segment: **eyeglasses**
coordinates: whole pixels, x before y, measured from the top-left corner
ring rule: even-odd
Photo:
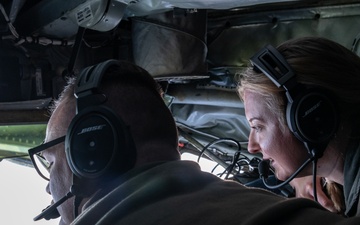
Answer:
[[[65,141],[65,136],[63,136],[58,138],[30,149],[28,151],[31,160],[38,174],[43,178],[48,181],[50,180],[50,170],[51,164],[43,157],[41,152],[47,149]]]

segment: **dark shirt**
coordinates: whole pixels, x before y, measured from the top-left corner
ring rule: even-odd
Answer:
[[[119,185],[107,194],[96,194],[80,215],[72,224],[77,225],[85,225],[92,224],[103,225],[107,224],[116,225],[197,225],[201,224],[206,225],[232,224],[249,225],[308,225],[312,224],[343,225],[360,225],[360,217],[346,218],[327,211],[317,203],[311,200],[299,198],[288,199],[262,189],[245,187],[237,182],[229,181],[224,181],[210,173],[202,172],[196,163],[188,161],[173,161],[144,167],[129,171]]]

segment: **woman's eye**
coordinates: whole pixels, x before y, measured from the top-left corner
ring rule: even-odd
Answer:
[[[255,130],[257,132],[261,131],[261,127],[259,126],[252,126],[251,129]]]

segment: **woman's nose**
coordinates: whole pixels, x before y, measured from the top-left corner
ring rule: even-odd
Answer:
[[[251,154],[255,154],[261,152],[261,149],[259,144],[254,135],[252,131],[251,131],[249,136],[248,145],[248,150]]]

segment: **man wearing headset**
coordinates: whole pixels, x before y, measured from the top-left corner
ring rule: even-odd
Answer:
[[[158,92],[156,83],[148,73],[140,68],[129,63],[110,60],[83,70],[77,80],[70,79],[69,84],[54,105],[47,129],[45,144],[28,151],[39,174],[49,181],[46,191],[53,196],[54,203],[34,219],[49,219],[61,216],[60,224],[127,224],[145,225],[152,224],[170,224],[174,225],[187,224],[285,224],[360,224],[360,218],[348,220],[328,212],[315,202],[305,199],[288,200],[263,190],[246,188],[238,183],[223,180],[211,174],[203,172],[195,162],[181,161],[177,147],[177,132],[173,117]],[[50,173],[43,172],[39,163],[44,164]]]

